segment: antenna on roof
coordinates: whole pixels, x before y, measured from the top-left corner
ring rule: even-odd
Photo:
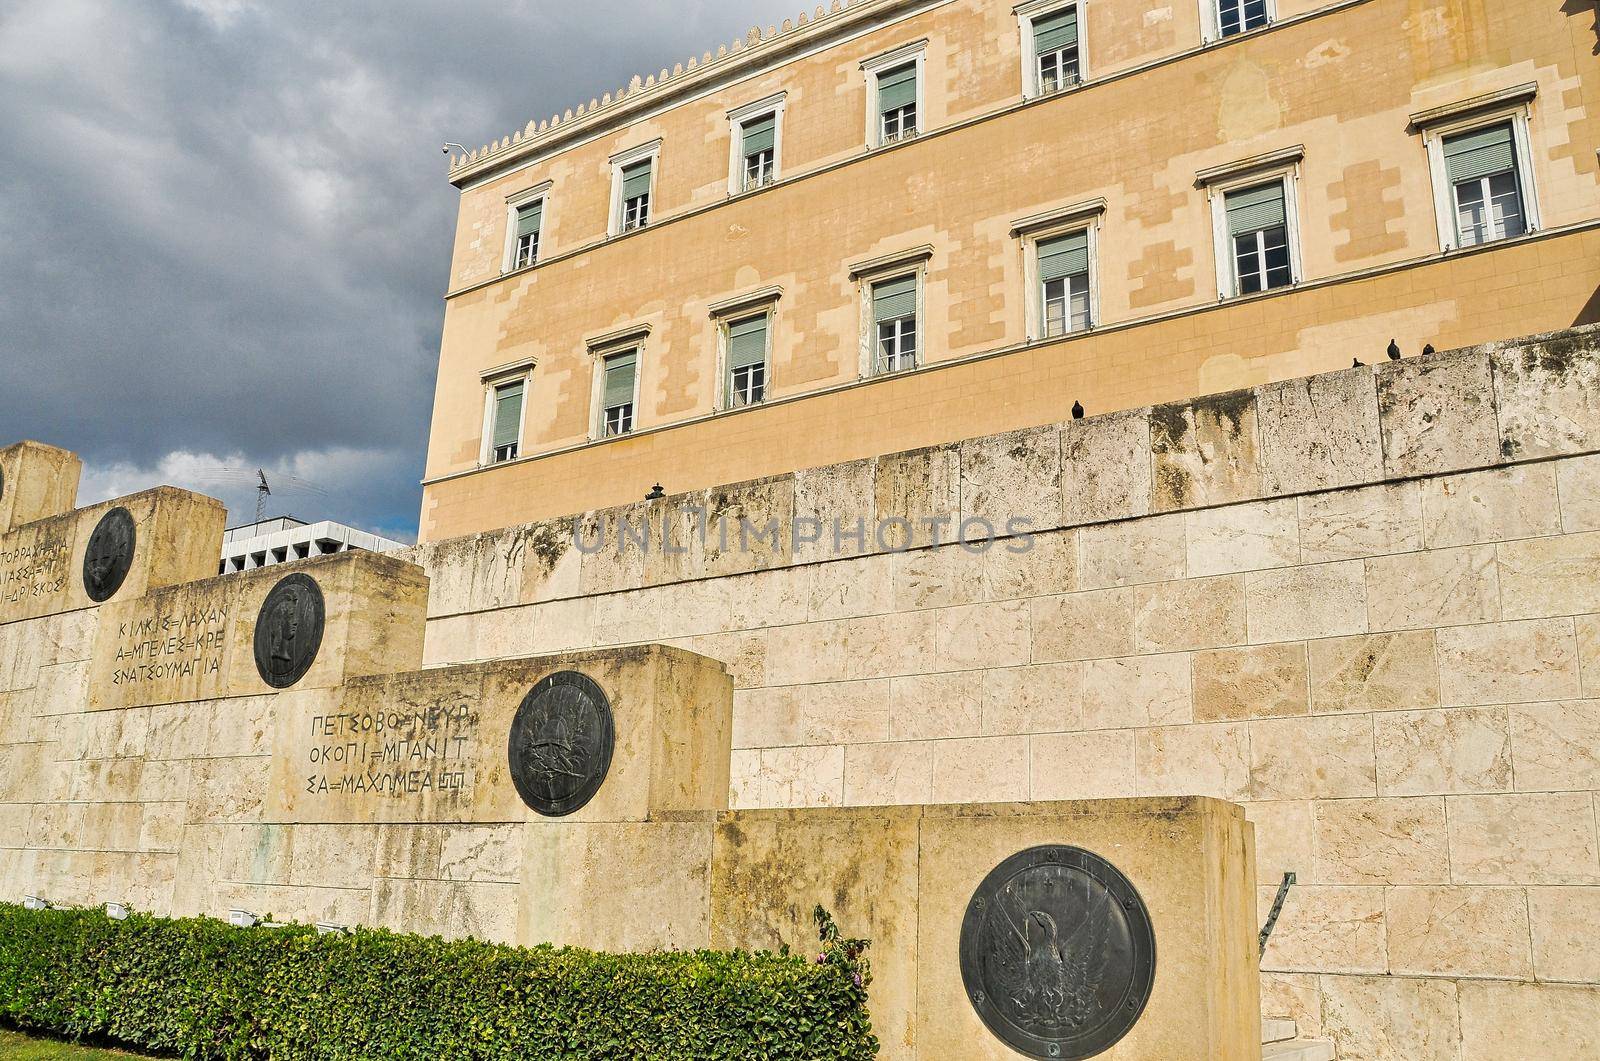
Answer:
[[[266,499],[272,492],[263,469],[258,469],[258,478],[256,512],[255,521],[258,525],[264,520]]]

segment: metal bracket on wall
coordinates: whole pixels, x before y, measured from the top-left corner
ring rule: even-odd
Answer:
[[[1279,918],[1289,890],[1296,882],[1296,875],[1293,871],[1285,873],[1266,921],[1259,935],[1259,946],[1258,957],[1263,956],[1269,939]]]

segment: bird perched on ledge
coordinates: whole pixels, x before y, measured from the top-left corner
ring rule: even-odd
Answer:
[[[1422,351],[1423,355],[1431,355],[1436,352],[1434,346],[1431,344],[1426,344]]]
[[[1071,413],[1074,420],[1079,420],[1083,418],[1085,414],[1085,410],[1080,401],[1075,401],[1071,409]]]
[[[1353,363],[1352,367],[1355,368],[1365,367],[1365,364],[1358,358],[1353,359]]]
[[[1387,353],[1390,360],[1399,360],[1401,357],[1401,352],[1396,340],[1392,339],[1387,348]]]

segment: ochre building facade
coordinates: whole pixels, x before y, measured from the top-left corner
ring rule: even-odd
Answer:
[[[462,190],[420,530],[425,542],[639,499],[659,481],[672,493],[1060,421],[1075,401],[1099,414],[1380,360],[1391,337],[1406,356],[1594,321],[1600,280],[1597,36],[1593,6],[1459,0],[1171,4],[866,0],[752,35],[455,160],[451,180]],[[883,313],[901,280],[898,329],[885,345]]]

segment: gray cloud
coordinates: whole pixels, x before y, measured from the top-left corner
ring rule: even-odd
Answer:
[[[474,146],[732,39],[754,23],[770,24],[799,12],[797,0],[691,0],[670,5],[620,2],[316,3],[236,0],[0,0],[0,438],[31,437],[76,449],[86,458],[85,501],[168,481],[223,497],[237,517],[254,511],[237,473],[261,467],[300,477],[324,490],[278,504],[304,517],[334,518],[405,537],[414,533],[456,199],[439,144],[454,139]]]

